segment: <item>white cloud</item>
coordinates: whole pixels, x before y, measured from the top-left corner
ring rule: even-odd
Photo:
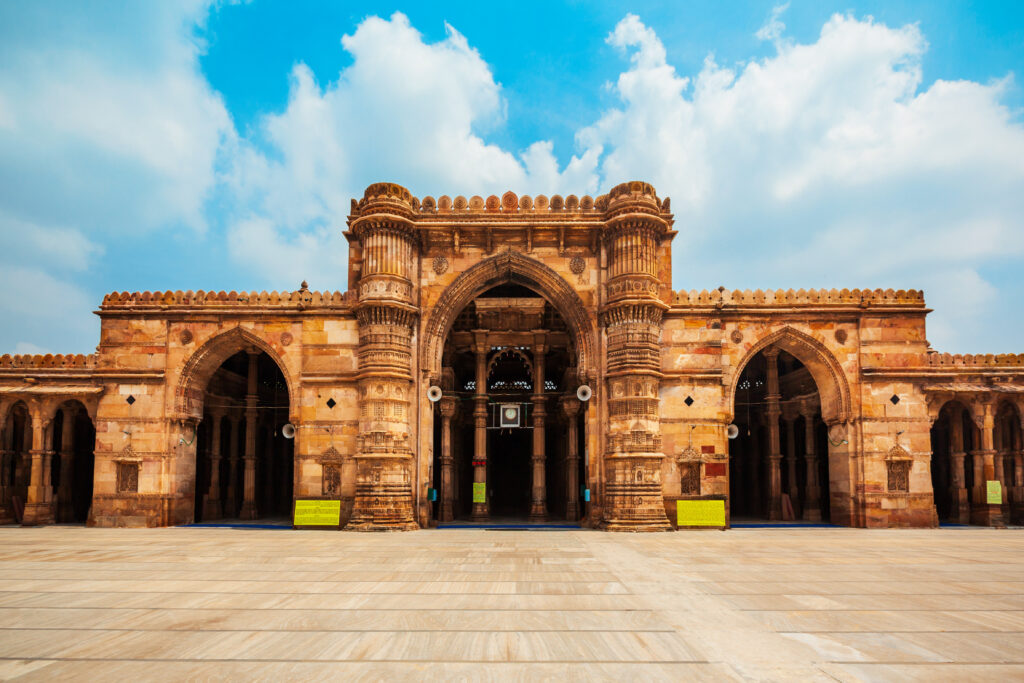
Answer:
[[[930,317],[930,338],[937,346],[956,351],[987,351],[1019,343],[1020,322],[1007,327],[998,316],[1016,306],[985,277],[986,267],[1021,259],[1024,241],[1018,222],[1024,213],[1024,130],[1000,101],[1007,82],[984,83],[939,81],[922,90],[921,56],[928,46],[916,25],[897,28],[840,15],[830,18],[813,44],[801,45],[783,40],[779,9],[759,37],[775,41],[776,55],[732,70],[708,59],[692,86],[668,64],[663,44],[634,16],[626,16],[608,37],[609,44],[630,51],[630,68],[620,76],[614,89],[622,102],[577,136],[583,150],[602,149],[599,171],[603,187],[628,178],[647,178],[665,195],[672,195],[678,230],[674,283],[677,288],[731,287],[925,287],[929,303],[938,310]]]
[[[272,277],[273,287],[290,283],[298,265],[319,273],[334,270],[333,284],[343,287],[344,273],[338,266],[347,250],[339,237],[352,197],[360,197],[367,184],[385,179],[409,186],[418,196],[490,194],[505,191],[554,193],[570,186],[574,192],[598,189],[592,172],[598,152],[574,160],[560,172],[549,141],[539,141],[518,156],[484,140],[482,134],[504,123],[505,107],[500,87],[484,60],[451,25],[445,40],[428,44],[401,12],[388,20],[370,16],[340,42],[354,60],[334,81],[320,86],[307,66],[298,63],[292,70],[289,101],[283,112],[264,116],[256,139],[240,144],[231,181],[238,199],[237,225],[230,231],[233,257],[240,264],[252,262],[253,239],[238,239],[257,227],[269,255],[282,245],[302,246],[311,252],[301,255],[292,249],[286,275]]]

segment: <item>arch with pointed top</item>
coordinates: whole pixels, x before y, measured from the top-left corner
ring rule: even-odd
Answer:
[[[289,398],[289,421],[297,423],[298,397],[297,387],[286,365],[274,349],[265,341],[250,331],[240,327],[237,327],[214,336],[208,340],[190,356],[182,368],[175,391],[174,400],[175,411],[178,417],[185,418],[202,419],[203,395],[213,375],[226,360],[235,354],[248,348],[255,348],[267,354],[279,368],[285,380]]]
[[[818,390],[823,421],[830,425],[849,422],[853,415],[849,384],[842,367],[825,345],[813,337],[790,326],[786,326],[759,339],[747,352],[741,361],[736,365],[728,386],[728,409],[734,411],[738,384],[744,368],[757,354],[774,345],[791,354],[807,367],[813,378]],[[734,416],[730,411],[730,423]]]
[[[569,283],[550,267],[535,259],[511,250],[477,263],[457,277],[444,291],[431,312],[423,329],[423,362],[432,377],[440,377],[442,354],[445,340],[456,318],[470,301],[494,286],[509,283],[522,285],[538,293],[556,308],[568,327],[576,349],[580,379],[584,381],[596,373],[595,352],[595,324],[579,296]]]

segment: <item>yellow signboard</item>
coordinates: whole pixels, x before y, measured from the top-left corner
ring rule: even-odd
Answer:
[[[725,527],[725,500],[677,500],[677,523],[679,527],[698,527],[702,526],[711,527]]]
[[[293,526],[313,526],[338,527],[340,524],[341,500],[296,500]]]
[[[987,483],[987,503],[1001,505],[1003,501],[1002,498],[1002,490],[1001,483],[997,480],[989,480]]]
[[[486,483],[482,482],[473,482],[473,494],[472,503],[486,503]]]

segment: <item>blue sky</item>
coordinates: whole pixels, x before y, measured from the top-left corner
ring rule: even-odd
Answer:
[[[624,179],[645,178],[672,199],[679,232],[674,251],[675,288],[923,287],[930,307],[929,339],[938,350],[956,352],[1024,352],[1024,274],[1024,97],[1019,80],[1024,60],[1024,11],[1020,3],[824,2],[485,3],[216,3],[177,3],[6,2],[0,6],[0,320],[0,352],[89,352],[98,340],[98,321],[92,313],[106,291],[158,289],[292,289],[305,277],[315,289],[345,288],[344,219],[350,198],[382,178],[404,183],[416,194],[600,193]]]

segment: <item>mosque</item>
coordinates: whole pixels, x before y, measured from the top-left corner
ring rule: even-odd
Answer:
[[[676,234],[670,203],[645,182],[627,182],[600,196],[416,197],[397,183],[373,183],[353,205],[347,222],[348,276],[346,291],[234,292],[179,291],[108,294],[98,309],[102,330],[95,355],[0,356],[0,522],[33,525],[75,522],[104,527],[177,525],[198,522],[291,518],[296,501],[339,501],[338,527],[353,530],[406,530],[455,524],[564,523],[617,531],[665,531],[755,520],[824,522],[855,527],[933,527],[942,522],[996,526],[1024,523],[1024,355],[948,355],[929,348],[924,295],[915,290],[677,291],[672,288],[671,244]]]

